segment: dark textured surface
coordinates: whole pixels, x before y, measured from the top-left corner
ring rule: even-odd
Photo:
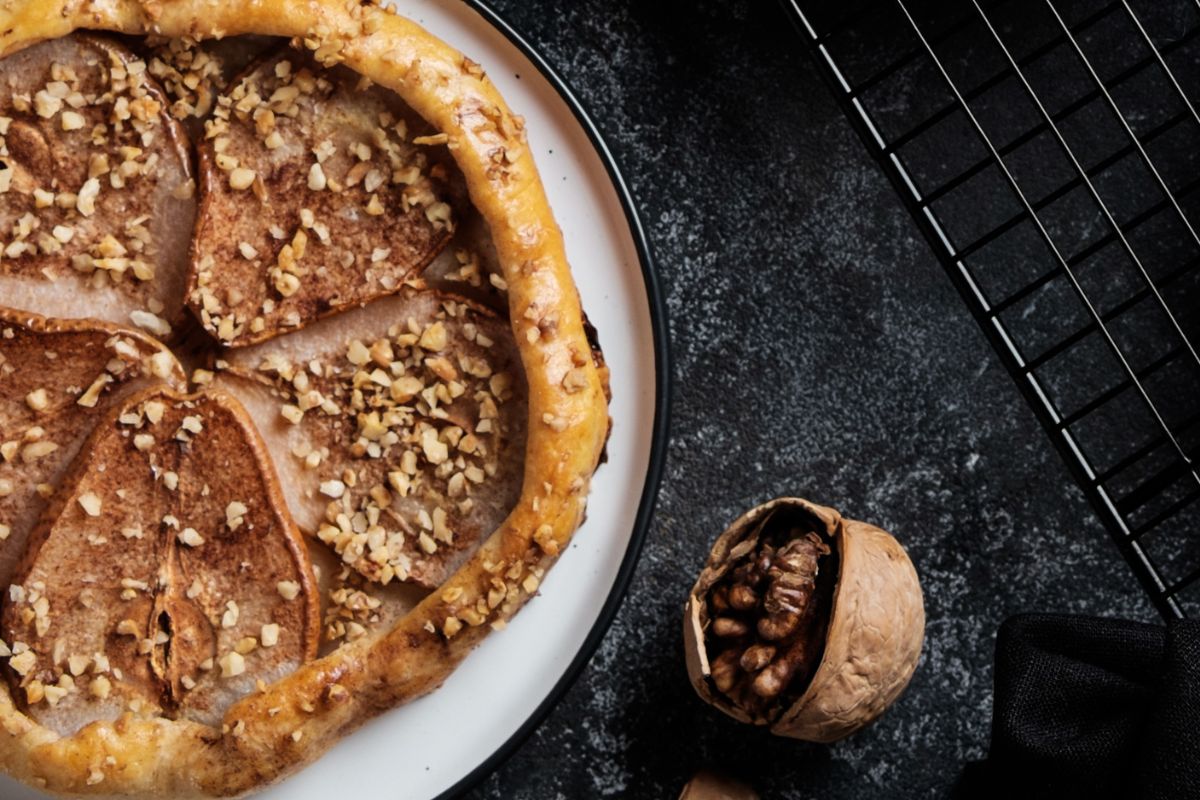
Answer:
[[[1003,617],[1022,610],[1078,611],[1153,620],[1153,612],[930,252],[844,119],[776,4],[767,0],[642,3],[635,0],[497,0],[494,4],[560,70],[596,119],[632,186],[653,243],[671,313],[676,390],[670,459],[656,518],[628,597],[599,652],[557,709],[511,760],[471,795],[478,798],[674,797],[694,770],[710,765],[749,779],[768,798],[944,797],[966,759],[980,756],[987,745],[994,633]],[[681,652],[681,604],[713,538],[739,512],[774,495],[801,494],[893,530],[908,548],[924,581],[929,622],[923,662],[907,694],[878,724],[848,741],[828,747],[779,740],[728,721],[696,700],[686,678]]]

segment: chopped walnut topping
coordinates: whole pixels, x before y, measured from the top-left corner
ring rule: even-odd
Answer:
[[[260,639],[261,645],[265,648],[275,647],[278,643],[281,630],[280,625],[272,623],[262,625],[260,633]]]
[[[280,410],[281,416],[290,423],[294,425],[298,425],[302,421],[304,413],[298,406],[290,404],[284,404]]]
[[[428,146],[444,145],[448,143],[449,139],[448,135],[444,133],[439,133],[426,136],[420,136],[413,138],[412,142],[417,145]]]
[[[83,128],[86,123],[85,118],[77,112],[73,111],[64,111],[61,115],[60,119],[62,130],[67,131],[74,131]]]
[[[130,313],[130,320],[137,326],[160,338],[169,337],[172,329],[168,322],[155,314],[144,310],[137,310]],[[166,361],[169,365],[173,360],[169,353],[159,352],[150,358],[152,373],[159,377],[165,377],[169,372],[160,375],[153,371],[156,365]]]
[[[114,378],[109,373],[102,373],[92,382],[88,388],[76,401],[78,405],[88,408],[93,408],[95,407],[104,388],[113,382]]]
[[[89,492],[82,495],[78,498],[78,503],[88,516],[93,517],[97,517],[101,514],[102,504],[100,498],[93,493]]]
[[[222,616],[221,624],[223,628],[228,629],[234,627],[237,623],[239,618],[240,612],[239,606],[236,602],[231,600],[226,602],[226,609]]]
[[[165,409],[165,405],[159,401],[148,401],[143,407],[146,418],[152,425],[158,424],[162,419]]]
[[[314,163],[310,168],[308,175],[308,189],[315,191],[320,191],[325,189],[327,185],[327,179],[320,163]]]
[[[444,324],[440,321],[434,323],[428,327],[422,332],[418,342],[421,347],[427,350],[438,351],[444,350],[448,343],[448,335]]]
[[[373,625],[379,621],[378,609],[383,605],[380,600],[368,593],[365,579],[357,573],[352,573],[348,567],[343,566],[334,579],[329,595],[329,604],[326,611],[324,638],[330,642],[342,639],[353,641],[368,634],[367,625]]]
[[[543,524],[535,531],[534,538],[535,543],[548,555],[555,556],[559,554],[559,545],[554,536],[553,528],[547,524]]]
[[[58,445],[52,442],[43,440],[31,443],[25,446],[21,453],[22,461],[28,464],[36,461],[50,454],[58,449]]]
[[[254,170],[242,167],[237,167],[230,170],[229,177],[229,183],[230,187],[236,190],[244,190],[250,188],[257,177],[257,173]]]
[[[348,347],[346,357],[351,364],[357,366],[362,366],[368,363],[372,358],[370,350],[359,340],[356,339],[351,341]]]
[[[574,368],[567,372],[563,379],[562,384],[565,390],[569,393],[576,393],[587,388],[588,384],[588,379],[587,372],[582,368]]]
[[[163,83],[170,97],[175,98],[170,107],[171,114],[176,118],[205,117],[211,111],[222,76],[222,60],[212,52],[198,47],[195,41],[185,38],[172,38],[154,50],[154,54],[148,65],[149,72]]]
[[[346,487],[345,483],[339,480],[332,480],[321,483],[320,488],[321,493],[328,497],[335,499],[342,497],[346,491]]]
[[[25,676],[37,665],[37,655],[31,650],[27,650],[9,659],[9,666],[21,676]]]
[[[35,705],[41,702],[45,699],[44,685],[41,681],[34,679],[25,686],[27,702],[31,705]]]
[[[100,185],[98,179],[93,178],[86,180],[76,197],[75,207],[78,212],[85,217],[90,217],[95,213],[96,205],[96,199],[99,195],[100,191]]]
[[[73,681],[70,681],[70,676],[63,675],[60,679],[60,685],[48,685],[44,686],[44,697],[50,706],[55,706],[74,688]]]
[[[245,504],[238,501],[233,501],[226,507],[226,522],[231,531],[236,530],[243,524],[245,515],[249,511]]]
[[[91,658],[85,655],[75,654],[68,657],[68,670],[73,677],[78,677],[84,673],[91,664]]]
[[[221,677],[226,678],[236,677],[245,673],[246,670],[244,657],[239,653],[235,651],[230,651],[221,657],[218,662],[221,670]]]
[[[204,544],[205,540],[195,529],[189,527],[184,529],[177,534],[177,538],[180,543],[190,547],[198,547]]]
[[[110,695],[112,685],[109,679],[103,675],[99,675],[92,678],[89,687],[90,693],[95,697],[102,700],[107,699]]]
[[[48,395],[44,388],[40,388],[26,395],[25,401],[29,408],[36,412],[41,412],[46,410],[49,404]]]

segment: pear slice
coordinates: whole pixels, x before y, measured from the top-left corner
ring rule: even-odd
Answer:
[[[420,135],[424,126],[395,94],[375,86],[344,67],[323,68],[308,54],[286,50],[256,65],[220,98],[199,153],[201,198],[187,301],[205,328],[223,343],[238,346],[262,341],[329,315],[397,291],[426,267],[448,243],[453,229],[445,136]]]
[[[64,734],[97,719],[115,719],[125,711],[218,724],[225,710],[239,698],[291,672],[315,655],[319,637],[319,601],[306,547],[279,494],[276,478],[250,419],[235,399],[216,392],[187,396],[160,387],[130,398],[97,426],[34,534],[2,609],[3,637],[13,652],[7,671],[31,717]]]
[[[134,392],[160,383],[182,389],[187,381],[174,356],[160,343],[136,331],[94,321],[53,320],[0,307],[0,586],[7,587],[25,548],[26,539],[85,439],[107,410]]]
[[[387,585],[392,580],[436,587],[503,521],[519,496],[522,484],[528,407],[526,383],[509,325],[494,313],[448,294],[410,290],[272,341],[227,353],[228,367],[217,375],[217,385],[240,398],[257,420],[281,477],[288,503],[302,530],[330,545],[346,563],[371,580]]]
[[[5,305],[59,318],[95,318],[122,325],[133,324],[165,339],[186,319],[183,303],[195,209],[195,188],[184,130],[168,115],[162,90],[147,73],[145,63],[115,41],[91,35],[74,35],[34,45],[0,60],[0,220],[0,297]]]

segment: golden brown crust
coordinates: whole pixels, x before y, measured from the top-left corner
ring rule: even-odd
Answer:
[[[241,795],[278,779],[322,754],[334,741],[372,716],[433,690],[485,636],[522,606],[582,520],[588,486],[601,452],[608,425],[604,386],[585,335],[578,295],[570,277],[561,233],[554,221],[519,119],[514,116],[478,66],[410,21],[360,3],[266,0],[212,4],[199,0],[25,0],[0,8],[0,54],[80,27],[200,37],[254,33],[305,38],[319,58],[335,58],[396,93],[448,140],[473,202],[490,227],[509,292],[509,309],[530,387],[530,420],[523,495],[511,515],[470,561],[385,635],[356,641],[235,705],[226,716],[227,733],[194,723],[126,719],[113,723],[96,723],[61,739],[18,712],[7,692],[0,692],[0,764],[9,774],[54,793],[191,797]]]

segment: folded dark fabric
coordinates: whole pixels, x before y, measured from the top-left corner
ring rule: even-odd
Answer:
[[[968,767],[957,789],[959,798],[1052,798],[1056,800],[1122,798],[1145,800],[1200,798],[1200,621],[1181,621],[1165,627],[1134,622],[1063,615],[1031,614],[1012,617],[1002,625],[997,639],[992,740],[987,760]]]

